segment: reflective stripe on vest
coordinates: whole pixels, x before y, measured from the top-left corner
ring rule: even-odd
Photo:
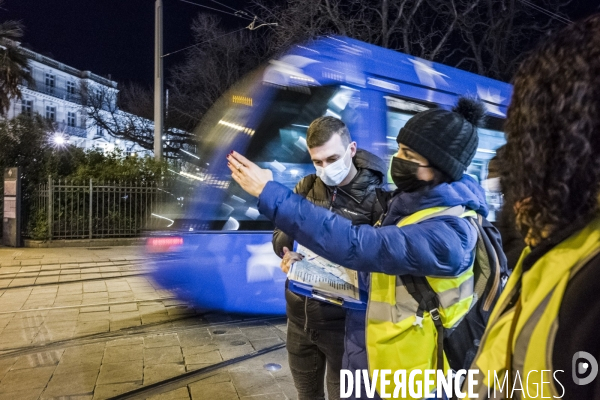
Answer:
[[[564,397],[562,385],[557,384],[551,372],[546,372],[542,377],[541,370],[554,371],[552,364],[554,341],[558,325],[558,316],[565,291],[571,278],[594,257],[600,254],[600,217],[596,217],[590,224],[553,248],[542,257],[526,272],[522,274],[522,262],[531,250],[526,248],[509,280],[505,289],[492,313],[478,353],[471,368],[480,370],[475,391],[479,399],[501,397],[500,392],[506,393],[506,387],[501,391],[505,376],[509,332],[515,314],[514,308],[506,310],[510,302],[515,296],[521,281],[521,311],[517,320],[512,345],[512,366],[514,387],[524,389],[514,392],[514,397],[541,398],[542,394],[546,397]],[[564,373],[557,373],[556,378],[561,382],[573,378]],[[518,372],[519,380],[515,379]]]
[[[424,313],[422,327],[414,325],[419,304],[413,298],[398,276],[372,272],[367,313],[366,339],[369,369],[372,379],[374,370],[389,369],[393,372],[397,370],[406,370],[406,377],[415,369],[436,369],[436,354],[437,332],[433,321],[428,312]],[[473,270],[472,266],[458,277],[426,277],[432,289],[436,292],[440,305],[439,311],[444,327],[451,329],[467,314],[473,302]],[[476,217],[476,213],[459,206],[450,208],[446,207],[436,207],[422,210],[405,218],[398,223],[398,227],[421,222],[427,219],[443,216]],[[444,371],[450,367],[445,360]]]

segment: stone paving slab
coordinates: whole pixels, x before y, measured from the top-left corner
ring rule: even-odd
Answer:
[[[88,369],[84,370],[81,370],[74,373],[54,373],[51,379],[47,385],[42,395],[42,399],[52,398],[64,396],[65,393],[69,393],[69,396],[75,396],[80,395],[84,396],[92,393],[98,379],[98,371],[94,369]]]
[[[162,394],[154,396],[149,397],[148,400],[190,400],[190,394],[187,387],[179,389]]]

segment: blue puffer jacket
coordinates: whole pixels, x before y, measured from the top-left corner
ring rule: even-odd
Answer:
[[[392,275],[410,274],[417,276],[456,276],[467,270],[472,263],[473,252],[477,238],[475,228],[463,219],[451,216],[442,216],[426,220],[420,223],[398,228],[395,224],[401,219],[423,209],[441,206],[451,207],[461,205],[486,217],[488,212],[483,190],[474,179],[465,174],[461,180],[447,184],[441,184],[428,191],[398,194],[389,201],[388,210],[380,228],[365,225],[353,226],[351,222],[309,202],[277,182],[269,182],[259,197],[259,211],[273,221],[282,231],[295,238],[297,242],[309,248],[319,255],[348,268],[363,272],[380,272]],[[365,347],[365,312],[350,311],[346,318],[346,350],[343,367],[353,370],[368,368]]]

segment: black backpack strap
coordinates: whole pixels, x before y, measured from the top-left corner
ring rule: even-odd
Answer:
[[[502,250],[501,240],[500,235],[496,228],[480,215],[475,218],[467,218],[477,231],[478,237],[477,243],[475,248],[476,252],[476,256],[474,266],[474,294],[476,294],[483,312],[489,313],[501,293],[507,274],[506,258]]]
[[[423,326],[421,322],[425,311],[429,312],[436,328],[437,334],[437,369],[444,371],[444,328],[439,311],[439,302],[436,294],[429,284],[425,277],[419,277],[408,275],[399,276],[407,289],[407,290],[419,305],[417,312],[415,325]]]
[[[381,208],[382,211],[378,219],[374,224],[375,227],[379,227],[387,214],[388,208],[388,202],[390,198],[390,192],[385,191],[381,188],[376,188],[375,191],[377,202]]]
[[[388,192],[381,188],[376,188],[375,191],[376,196],[378,202],[382,208],[383,212],[386,213],[388,208],[388,204],[387,203],[390,198],[389,192]]]

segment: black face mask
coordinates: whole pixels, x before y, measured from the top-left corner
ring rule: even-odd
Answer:
[[[398,189],[403,192],[414,192],[432,185],[433,181],[425,181],[418,179],[416,175],[420,164],[410,161],[398,158],[399,157],[392,157],[391,166],[391,177]]]

